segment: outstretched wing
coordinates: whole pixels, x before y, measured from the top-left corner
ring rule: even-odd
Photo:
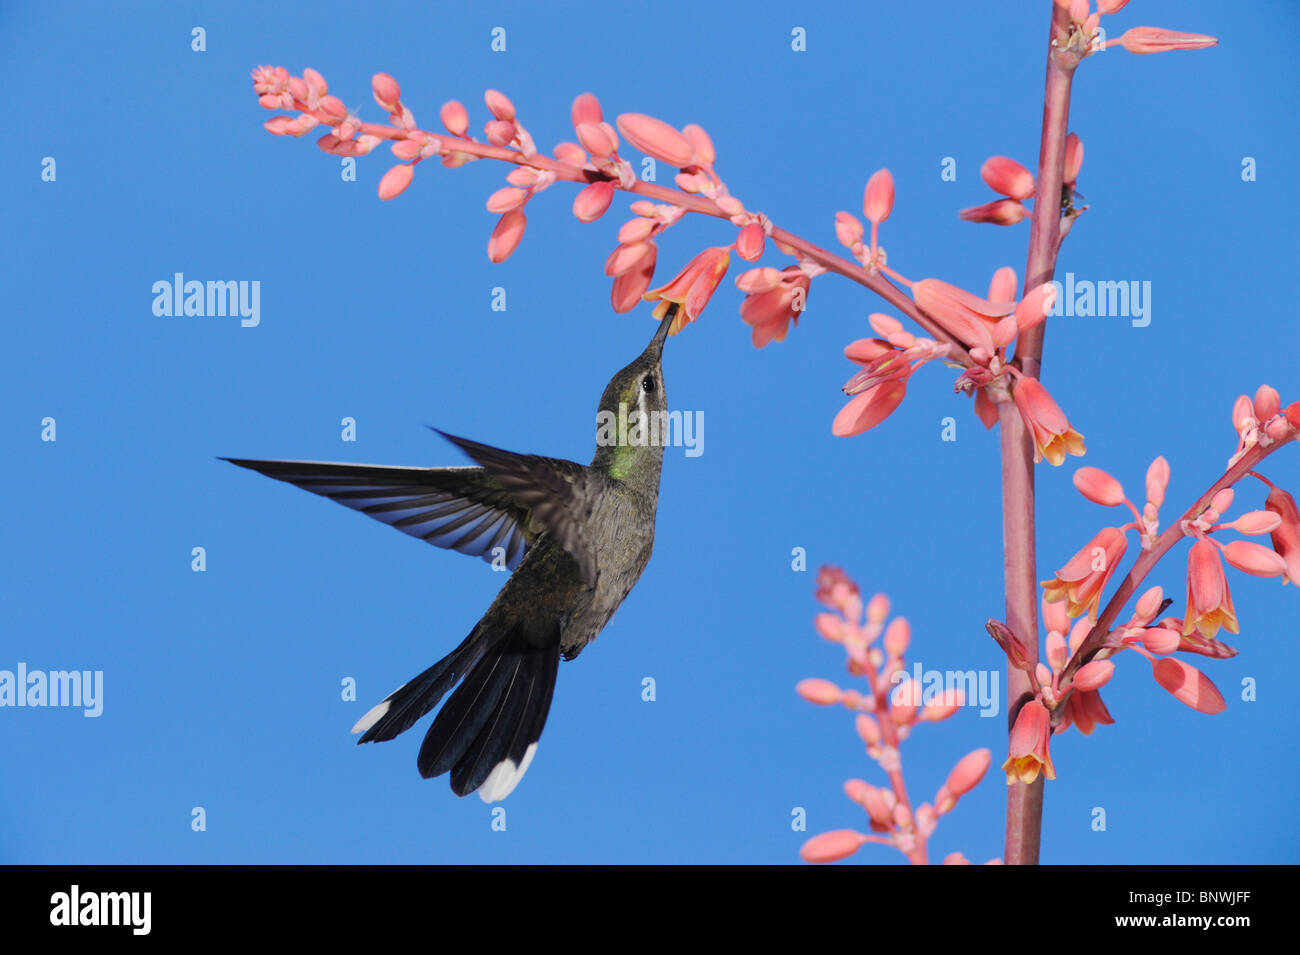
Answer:
[[[436,546],[478,556],[491,563],[500,556],[512,571],[536,535],[529,533],[528,510],[483,467],[420,468],[361,465],[343,463],[222,459],[328,498]]]
[[[598,572],[595,550],[583,536],[593,495],[588,487],[588,469],[571,461],[510,452],[438,431],[445,438],[455,444],[482,466],[486,472],[516,504],[530,514],[533,521],[546,529],[576,561],[585,584],[590,587],[596,587]]]

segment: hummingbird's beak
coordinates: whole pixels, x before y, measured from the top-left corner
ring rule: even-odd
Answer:
[[[676,303],[670,303],[665,315],[655,335],[647,347],[646,352],[655,355],[657,359],[660,356],[670,328],[677,315],[680,306]]]

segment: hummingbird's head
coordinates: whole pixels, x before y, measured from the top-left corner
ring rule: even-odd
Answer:
[[[656,333],[643,352],[610,380],[601,398],[597,416],[597,447],[593,466],[605,466],[614,477],[625,478],[652,460],[656,465],[661,461],[664,443],[668,435],[667,405],[661,364],[662,350],[678,306],[673,304],[661,322]]]

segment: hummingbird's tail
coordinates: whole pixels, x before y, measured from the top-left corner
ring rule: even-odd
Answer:
[[[517,631],[492,634],[481,625],[452,653],[398,689],[359,720],[352,732],[363,734],[358,743],[389,740],[402,733],[433,708],[462,675],[465,679],[436,717],[420,749],[417,768],[425,779],[451,772],[451,789],[460,797],[477,790],[485,803],[503,799],[514,789],[531,762],[548,713],[557,676],[560,648],[559,639],[546,646],[534,646]]]

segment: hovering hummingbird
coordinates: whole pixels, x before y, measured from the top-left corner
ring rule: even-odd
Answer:
[[[645,422],[663,419],[666,403],[660,356],[678,306],[672,305],[643,353],[611,378],[599,402],[597,447],[590,465],[506,451],[438,431],[478,463],[479,467],[392,467],[339,463],[221,459],[332,499],[420,539],[507,566],[513,572],[485,614],[452,653],[394,691],[353,725],[361,743],[392,740],[434,708],[457,681],[462,681],[434,719],[419,751],[417,764],[421,777],[432,778],[449,772],[452,791],[461,797],[476,790],[486,803],[504,799],[515,788],[533,759],[550,707],[560,657],[570,661],[594,640],[639,579],[652,553],[664,441],[646,439]],[[607,426],[618,419],[639,421],[644,427]]]

